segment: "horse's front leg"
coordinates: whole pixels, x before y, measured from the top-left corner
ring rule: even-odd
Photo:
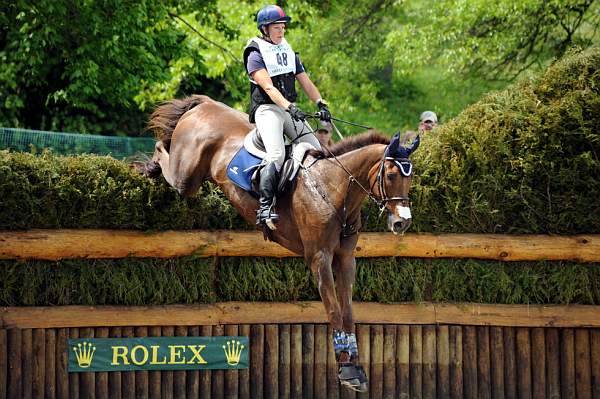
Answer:
[[[352,251],[342,249],[335,254],[333,261],[333,267],[336,277],[336,291],[342,314],[343,326],[341,331],[334,331],[333,341],[339,368],[339,376],[341,383],[356,391],[365,392],[368,390],[368,380],[363,368],[359,363],[359,356],[356,336],[354,330],[354,323],[352,309],[352,288],[355,280],[356,266],[355,258]]]
[[[324,305],[327,314],[328,320],[334,330],[342,330],[342,317],[339,304],[337,300],[332,269],[332,261],[333,257],[332,253],[326,250],[319,250],[310,257],[310,269],[316,281],[321,299]]]

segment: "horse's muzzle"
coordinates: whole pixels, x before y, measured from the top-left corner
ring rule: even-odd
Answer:
[[[388,217],[388,228],[395,234],[403,234],[409,228],[412,223],[412,219],[410,211],[410,208],[398,206],[397,209],[398,212],[396,214],[390,213]]]

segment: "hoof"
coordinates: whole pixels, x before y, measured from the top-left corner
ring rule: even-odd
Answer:
[[[359,392],[368,392],[368,380],[362,366],[357,366],[351,363],[346,363],[341,365],[340,364],[339,372],[338,376],[342,385],[352,390]]]

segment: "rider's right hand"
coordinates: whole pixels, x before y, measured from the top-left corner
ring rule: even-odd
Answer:
[[[294,104],[292,104],[294,103],[290,104],[287,110],[290,114],[293,119],[297,121],[305,121],[306,119],[306,114],[302,111]]]

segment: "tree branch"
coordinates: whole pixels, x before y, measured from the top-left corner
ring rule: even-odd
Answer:
[[[180,20],[182,22],[189,28],[204,40],[209,43],[218,48],[225,54],[228,54],[235,62],[242,63],[242,61],[234,54],[231,51],[215,42],[211,40],[202,34],[195,28],[183,18],[176,14],[169,11],[169,16],[174,19]]]

